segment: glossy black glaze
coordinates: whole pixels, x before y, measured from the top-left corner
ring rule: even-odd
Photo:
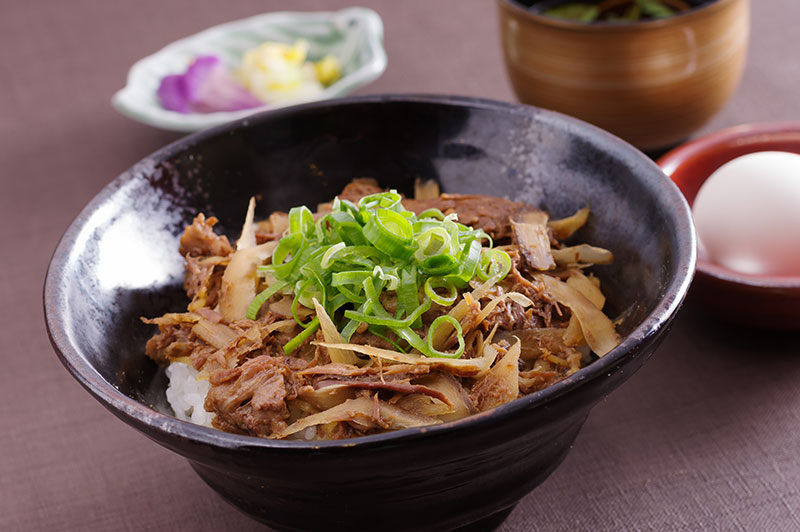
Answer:
[[[261,521],[284,530],[449,530],[485,519],[485,526],[495,526],[509,508],[548,476],[563,459],[592,407],[639,368],[656,348],[683,299],[694,271],[695,240],[688,209],[679,191],[649,159],[623,141],[573,118],[520,105],[445,96],[372,96],[311,104],[267,113],[187,137],[148,157],[108,185],[83,211],[66,232],[53,256],[44,289],[46,321],[54,348],[71,374],[114,414],[164,446],[188,458],[201,477],[230,502]],[[609,248],[617,255],[613,266],[595,268],[609,296],[610,314],[624,314],[622,345],[560,384],[489,412],[448,424],[336,442],[283,442],[232,435],[182,422],[170,416],[164,395],[165,377],[143,354],[144,344],[153,331],[137,318],[185,309],[177,236],[198,210],[220,218],[222,231],[236,238],[250,194],[260,195],[257,216],[302,203],[312,205],[331,198],[351,177],[374,176],[384,185],[409,193],[416,177],[438,179],[444,191],[501,195],[542,207],[558,218],[592,202],[591,222],[573,238]]]

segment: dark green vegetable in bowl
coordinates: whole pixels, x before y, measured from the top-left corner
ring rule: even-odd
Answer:
[[[666,18],[688,10],[702,2],[689,2],[682,0],[599,0],[587,2],[558,1],[546,0],[530,4],[531,9],[544,15],[586,23],[603,22],[628,23],[643,20],[648,20]]]
[[[573,3],[569,3],[548,9],[542,12],[543,14],[554,17],[570,19],[582,22],[592,22],[598,19],[600,12],[598,5],[577,2]]]

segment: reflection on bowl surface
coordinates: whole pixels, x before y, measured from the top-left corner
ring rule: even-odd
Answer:
[[[693,297],[717,315],[746,325],[782,329],[800,329],[800,278],[745,274],[733,271],[711,262],[701,254],[698,258],[696,279],[692,291]],[[691,205],[704,182],[716,170],[729,161],[746,154],[764,151],[782,151],[800,154],[800,122],[777,122],[736,126],[692,141],[669,152],[659,159],[658,163],[679,187]]]
[[[515,92],[522,102],[566,113],[600,126],[645,150],[655,150],[673,145],[686,138],[710,119],[733,94],[744,68],[749,31],[749,0],[717,0],[682,14],[663,19],[627,24],[604,23],[586,24],[542,15],[526,10],[522,4],[513,0],[499,0],[502,43],[508,73]]]
[[[187,137],[141,161],[102,190],[67,230],[54,255],[45,285],[45,309],[51,341],[64,364],[77,380],[114,414],[162,445],[188,458],[201,477],[225,498],[255,518],[283,530],[449,530],[476,523],[484,528],[498,524],[520,498],[544,480],[562,461],[592,407],[642,365],[662,339],[687,290],[694,270],[695,241],[688,208],[676,187],[638,150],[594,127],[563,115],[519,105],[464,98],[416,96],[375,96],[316,103],[265,113]],[[436,179],[444,191],[501,195],[541,207],[561,217],[591,202],[593,216],[574,238],[613,249],[617,260],[597,272],[608,292],[609,314],[622,316],[623,343],[601,359],[551,387],[479,415],[444,424],[340,441],[277,441],[225,433],[175,419],[166,404],[164,375],[142,352],[151,330],[137,318],[185,308],[180,260],[163,259],[176,254],[178,235],[198,210],[219,217],[221,230],[233,238],[239,230],[242,208],[252,194],[261,194],[256,217],[302,203],[314,205],[333,196],[353,177],[373,176],[383,185],[409,194],[415,178]],[[118,261],[140,262],[144,265],[132,276]]]

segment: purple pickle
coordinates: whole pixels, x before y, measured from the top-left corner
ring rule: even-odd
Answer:
[[[258,99],[238,83],[228,72],[225,66],[218,57],[212,55],[198,56],[184,74],[166,75],[161,81],[158,91],[158,95],[162,105],[165,109],[182,113],[207,113],[225,111],[235,111],[263,106],[264,102]]]

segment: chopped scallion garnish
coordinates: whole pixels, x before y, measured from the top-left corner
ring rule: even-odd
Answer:
[[[428,209],[417,216],[403,207],[400,195],[394,190],[361,198],[357,206],[346,200],[334,199],[330,211],[316,220],[308,207],[295,207],[289,211],[289,230],[276,247],[271,264],[259,267],[259,274],[266,277],[269,286],[257,295],[248,309],[247,317],[255,320],[263,304],[277,293],[293,293],[292,314],[303,330],[283,347],[289,354],[314,334],[319,326],[319,318],[301,321],[300,306],[313,309],[313,299],[317,300],[333,320],[343,339],[348,342],[359,327],[367,327],[371,333],[383,338],[402,351],[413,349],[427,356],[457,358],[464,352],[464,340],[460,324],[451,316],[438,316],[421,339],[422,316],[434,303],[447,307],[456,303],[459,289],[465,289],[473,278],[498,281],[509,272],[512,262],[506,252],[492,248],[492,241],[484,231],[459,224],[455,214],[445,215],[437,209]],[[433,341],[434,331],[442,326],[451,328],[459,347],[453,352],[440,351]],[[385,307],[385,298],[394,294],[397,308],[390,313]]]

